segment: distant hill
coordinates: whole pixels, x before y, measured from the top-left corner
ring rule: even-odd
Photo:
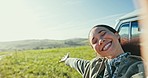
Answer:
[[[33,39],[35,40],[24,40],[16,41],[4,42],[0,42],[0,51],[15,50],[24,50],[35,49],[33,50],[37,49],[41,49],[54,48],[66,47],[77,46],[88,45],[88,39],[82,38],[77,38],[73,39],[61,40],[51,40],[47,39],[39,40]]]

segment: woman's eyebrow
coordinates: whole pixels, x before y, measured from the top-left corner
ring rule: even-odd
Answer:
[[[98,33],[98,34],[102,32],[102,31],[106,31],[104,30],[100,30]]]

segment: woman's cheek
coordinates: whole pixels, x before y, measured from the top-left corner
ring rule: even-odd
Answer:
[[[99,49],[97,44],[95,44],[94,43],[93,48],[98,54],[99,50],[98,52]]]

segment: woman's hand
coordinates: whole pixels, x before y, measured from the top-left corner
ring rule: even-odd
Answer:
[[[69,53],[68,53],[58,62],[64,62],[68,59],[66,58],[69,58]]]

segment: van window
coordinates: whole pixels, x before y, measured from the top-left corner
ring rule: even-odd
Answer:
[[[138,21],[135,21],[131,22],[132,31],[131,29],[132,36],[132,39],[136,37],[139,37],[140,33],[140,29],[138,23]]]
[[[125,42],[129,40],[129,23],[123,23],[122,25],[121,23],[119,34],[121,36],[120,39],[121,37],[121,42]]]

